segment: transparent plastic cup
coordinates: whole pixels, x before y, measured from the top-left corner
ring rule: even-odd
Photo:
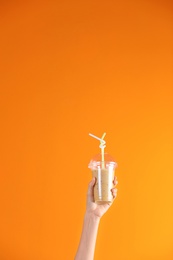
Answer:
[[[114,178],[115,168],[117,167],[117,163],[114,160],[109,154],[105,153],[104,156],[104,161],[102,161],[102,157],[101,154],[99,154],[93,157],[90,162],[88,166],[91,169],[92,173],[92,177],[96,177],[96,182],[94,188],[94,199],[97,204],[111,203],[113,200],[113,198],[111,190],[114,186],[113,182]]]

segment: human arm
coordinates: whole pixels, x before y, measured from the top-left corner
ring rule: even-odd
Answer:
[[[97,235],[99,225],[101,217],[102,217],[107,210],[108,210],[112,203],[108,203],[100,205],[96,204],[94,201],[94,195],[93,190],[96,179],[94,177],[89,184],[88,186],[87,201],[86,214],[85,212],[83,227],[80,241],[78,249],[76,255],[75,260],[93,260],[94,258],[94,254]],[[118,189],[114,188],[110,191],[112,191],[113,197],[115,199],[117,194],[117,190]],[[118,184],[117,183],[116,179],[114,179],[114,185]]]

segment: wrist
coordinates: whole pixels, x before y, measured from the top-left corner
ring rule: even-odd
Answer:
[[[101,217],[98,216],[92,212],[86,211],[85,216],[85,220],[89,220],[88,219],[96,223],[99,223],[101,218]]]

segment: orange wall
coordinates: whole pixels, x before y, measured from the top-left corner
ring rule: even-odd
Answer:
[[[118,196],[115,203],[103,218],[100,225],[95,256],[95,260],[173,260],[173,79],[172,75],[173,63],[172,48],[173,44],[172,25],[172,1],[142,1],[76,1],[4,1],[0,5],[0,116],[1,120],[0,191],[0,260],[66,260],[73,259],[78,245],[85,209],[86,190],[91,174],[87,166],[91,157],[99,151],[97,141],[88,136],[89,131],[100,137],[106,131],[107,151],[115,158],[119,166],[117,170],[118,183]]]

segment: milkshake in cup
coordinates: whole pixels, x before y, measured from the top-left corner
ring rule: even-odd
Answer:
[[[102,150],[101,154],[99,154],[93,157],[90,162],[88,166],[91,169],[92,173],[92,177],[95,177],[96,181],[94,187],[94,199],[97,204],[111,203],[113,200],[113,196],[111,190],[114,186],[113,182],[115,169],[117,167],[117,163],[115,161],[109,154],[105,153],[104,152],[105,144],[105,140],[103,144],[103,136],[100,142],[101,142],[100,147]],[[90,134],[91,136],[96,137],[94,136]]]

